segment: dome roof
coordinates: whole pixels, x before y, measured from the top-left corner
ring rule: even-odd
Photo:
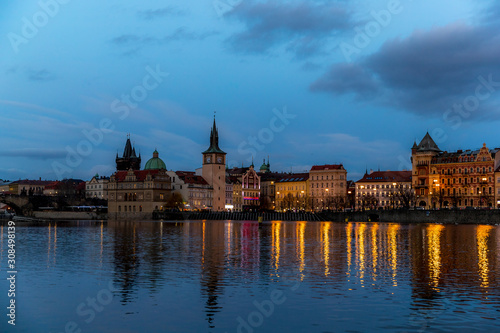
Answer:
[[[269,171],[269,169],[270,169],[268,164],[265,163],[265,158],[264,161],[261,167],[260,166],[260,171]]]
[[[155,170],[166,169],[166,165],[163,161],[163,160],[159,158],[159,154],[157,150],[155,150],[153,154],[153,158],[152,158],[146,162],[146,164],[144,170]]]

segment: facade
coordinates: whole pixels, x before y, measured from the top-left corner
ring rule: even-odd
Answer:
[[[241,185],[243,204],[242,210],[254,210],[260,207],[260,192],[261,190],[260,177],[254,169],[253,163],[248,170],[242,176],[241,181]]]
[[[97,174],[88,182],[86,182],[85,189],[85,197],[88,198],[95,198],[107,200],[107,194],[105,190],[107,185],[109,181],[108,177],[101,177]]]
[[[116,167],[117,171],[128,171],[129,169],[136,170],[140,170],[141,166],[141,156],[136,156],[135,147],[132,146],[130,139],[130,135],[128,135],[124,150],[122,157],[119,157],[117,152],[116,159]]]
[[[311,204],[312,211],[319,211],[327,209],[339,210],[344,208],[346,202],[347,182],[347,173],[342,164],[337,165],[316,165],[312,167],[309,173],[309,179],[310,189],[309,189]]]
[[[232,211],[234,210],[233,197],[233,185],[229,178],[227,176],[226,179],[226,192],[225,205],[225,209],[228,211]]]
[[[415,191],[417,206],[428,208],[436,208],[497,207],[495,187],[495,171],[499,166],[500,159],[499,148],[490,149],[484,144],[479,150],[459,150],[455,152],[443,152],[439,148],[428,133],[427,133],[418,146],[415,142],[412,148],[412,184]]]
[[[203,177],[195,174],[195,172],[179,171],[176,174],[178,180],[175,186],[179,185],[181,187],[177,191],[182,194],[183,198],[186,202],[185,207],[189,210],[210,210],[213,205],[212,188]]]
[[[166,202],[171,194],[171,179],[165,170],[134,170],[130,169],[129,171],[117,171],[111,176],[106,190],[108,198],[108,213],[110,218],[151,218],[153,211],[158,210],[163,210]]]
[[[295,211],[308,209],[310,205],[309,194],[310,189],[309,182],[309,173],[297,173],[293,174],[288,174],[281,177],[276,182],[276,198],[275,202],[277,211]]]
[[[494,178],[495,180],[495,188],[494,193],[495,191],[494,200],[494,207],[497,207],[495,208],[500,209],[500,166],[498,166],[495,170]]]
[[[21,180],[15,181],[10,183],[8,193],[16,195],[43,195],[46,186],[51,185],[55,182],[53,181],[42,181],[41,179],[37,180],[29,180]]]
[[[355,183],[356,207],[357,210],[373,209],[387,209],[410,208],[414,202],[414,194],[412,188],[412,171],[375,171],[377,172],[365,173],[364,177]]]
[[[238,177],[229,177],[229,181],[231,182],[233,191],[232,202],[233,200],[233,210],[239,212],[243,210],[242,184],[241,181]]]
[[[225,168],[226,162],[226,153],[219,148],[219,138],[215,120],[214,120],[210,138],[210,147],[202,153],[203,157],[202,175],[204,180],[212,187],[213,192],[211,196],[212,200],[211,210],[216,211],[225,211],[226,183],[226,172]]]

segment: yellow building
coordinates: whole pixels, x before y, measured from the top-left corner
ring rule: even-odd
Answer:
[[[294,174],[289,174],[285,175],[275,182],[276,194],[276,211],[296,211],[309,209],[310,202],[309,197],[309,173],[298,173]]]

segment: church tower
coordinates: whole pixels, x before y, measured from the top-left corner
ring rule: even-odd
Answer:
[[[212,198],[212,211],[223,211],[225,208],[225,196],[226,186],[225,173],[226,153],[219,148],[219,140],[218,131],[216,125],[215,116],[210,137],[210,147],[202,153],[203,157],[202,176],[209,185],[213,187]]]
[[[140,170],[141,166],[141,155],[137,156],[135,151],[135,147],[132,146],[130,139],[130,135],[127,135],[127,139],[122,157],[120,158],[117,152],[116,159],[117,171],[128,171],[129,169],[136,170]]]

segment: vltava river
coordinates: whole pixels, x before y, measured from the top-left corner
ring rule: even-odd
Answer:
[[[16,328],[8,324],[7,237],[6,223],[1,228],[1,251],[0,292],[3,300],[0,332],[179,332],[437,332],[500,331],[500,290],[499,286],[500,246],[500,227],[485,225],[465,225],[303,222],[267,222],[260,226],[256,222],[206,221],[186,222],[58,222],[35,226],[16,225],[16,263],[18,271],[16,285]]]

